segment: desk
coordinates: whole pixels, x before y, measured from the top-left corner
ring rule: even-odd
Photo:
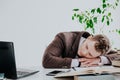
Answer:
[[[54,70],[69,70],[67,69],[47,69],[41,68],[43,69],[39,69],[39,72],[33,75],[22,78],[16,80],[73,80],[73,77],[72,79],[70,78],[66,78],[68,79],[65,78],[60,79],[62,78],[59,79],[58,77],[57,79],[52,76],[46,76],[47,73]],[[8,80],[13,80],[11,79],[5,79]],[[38,71],[38,68],[37,69]]]
[[[33,75],[19,79],[20,80],[74,80],[74,78],[62,78],[64,79],[59,78],[55,78],[52,76],[46,76],[47,73],[54,70],[69,70],[67,69],[45,69],[43,68],[38,71],[41,71]],[[120,75],[114,75],[116,80],[120,80]]]

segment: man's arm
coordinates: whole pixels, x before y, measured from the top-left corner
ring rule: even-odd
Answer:
[[[99,66],[99,64],[100,62],[103,66],[104,65],[106,64],[111,65],[113,60],[120,59],[120,55],[118,51],[117,52],[115,51],[110,51],[107,55],[103,56],[101,56],[97,58],[90,59],[84,58],[79,59],[79,60],[83,66],[88,66],[86,67],[95,66]]]
[[[109,55],[104,56],[107,57],[107,58],[109,61],[111,65],[113,60],[117,60],[120,59],[120,52],[118,51],[111,50],[108,54]]]
[[[100,58],[80,58],[79,61],[81,63],[80,67],[87,67],[98,66],[98,63],[100,63]]]
[[[50,45],[46,48],[43,58],[43,63],[42,63],[44,68],[70,68],[71,64],[72,58],[63,58],[64,53],[65,55],[64,51],[65,47],[64,46],[63,40],[58,36],[57,35]]]

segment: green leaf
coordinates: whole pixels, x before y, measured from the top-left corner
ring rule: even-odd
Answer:
[[[93,28],[93,22],[90,18],[90,28]]]
[[[107,23],[108,27],[110,23],[108,19]]]
[[[104,22],[104,18],[105,16],[102,17],[102,22]]]
[[[109,18],[111,16],[111,12],[109,12],[108,14]]]
[[[116,31],[120,36],[120,30],[117,29]]]
[[[103,15],[106,10],[105,8],[102,12]]]
[[[115,0],[118,2],[119,2],[119,0]]]
[[[109,20],[109,18],[110,17],[106,16],[106,19]]]
[[[79,20],[79,21],[82,25],[82,20],[80,19]]]
[[[72,16],[72,20],[74,20],[74,16]]]
[[[118,6],[118,3],[115,3],[116,6]]]
[[[102,7],[105,8],[106,8],[106,4],[103,4]]]
[[[91,20],[87,20],[86,23],[86,29],[88,28],[92,28],[90,29],[94,28],[94,25],[92,20],[90,19]]]
[[[84,12],[88,15],[89,15],[91,14],[87,11]]]
[[[99,13],[101,13],[101,9],[99,8],[97,8],[97,13],[101,14]]]
[[[92,13],[94,14],[95,13],[95,9],[92,9],[91,12]]]
[[[79,11],[79,9],[73,9],[73,11]]]
[[[104,4],[106,0],[102,0],[102,1]]]
[[[81,15],[77,14],[77,18],[78,17]]]
[[[97,17],[94,17],[93,20],[96,24],[97,22]]]
[[[85,18],[83,22],[85,23],[87,20],[87,18]]]
[[[88,19],[86,22],[86,29],[90,27],[90,24]]]
[[[120,30],[118,32],[120,35]]]
[[[83,19],[84,17],[83,16],[79,16],[79,21],[82,25]]]
[[[111,4],[107,3],[107,6],[110,7],[110,5]]]
[[[75,18],[76,17],[76,13],[74,13]]]

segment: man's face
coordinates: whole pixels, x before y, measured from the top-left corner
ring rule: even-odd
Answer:
[[[89,38],[87,38],[83,44],[82,44],[78,50],[78,55],[86,58],[93,58],[97,57],[101,55],[101,53],[96,51],[94,46],[96,42],[92,40]]]

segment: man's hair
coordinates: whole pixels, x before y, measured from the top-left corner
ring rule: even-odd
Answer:
[[[107,54],[109,52],[110,48],[110,41],[109,40],[105,35],[101,34],[96,34],[98,35],[94,35],[92,38],[92,40],[96,41],[95,46],[96,51],[103,53],[101,54],[103,55]]]

